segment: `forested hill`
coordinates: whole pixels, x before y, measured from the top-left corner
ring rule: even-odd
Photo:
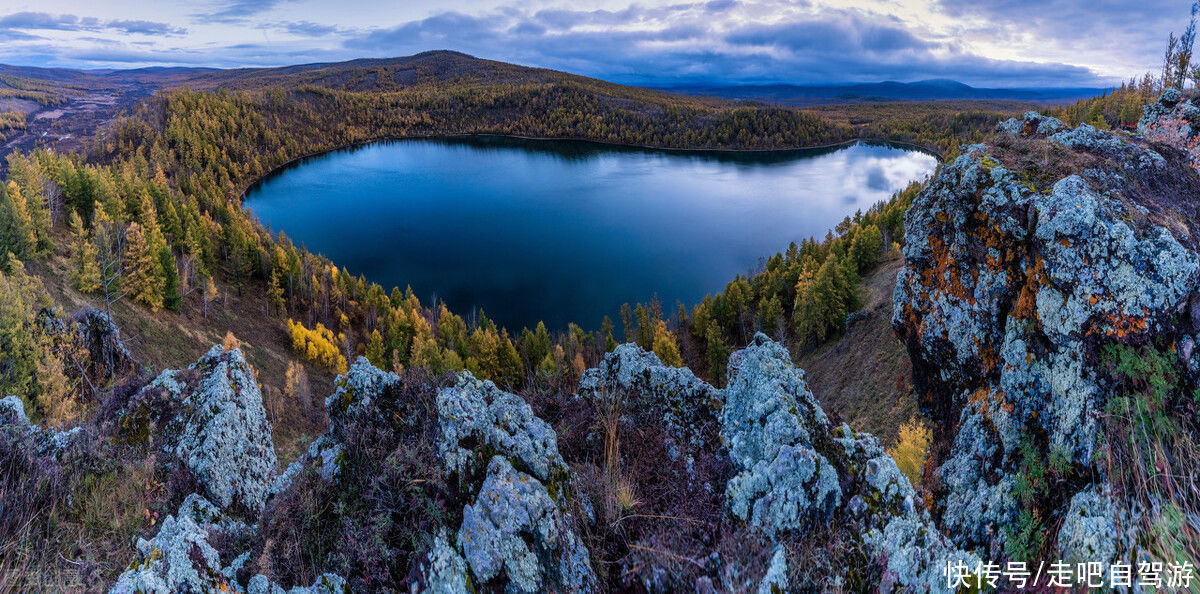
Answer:
[[[820,116],[794,111],[747,108],[762,114],[784,114],[800,123],[800,135],[770,129],[748,130],[754,137],[772,136],[767,143],[750,142],[756,138],[711,139],[686,137],[667,139],[615,131],[629,127],[628,118],[663,118],[666,125],[698,113],[711,115],[739,110],[739,103],[722,99],[701,98],[620,85],[566,73],[475,58],[461,53],[438,50],[401,58],[370,59],[269,68],[220,70],[189,68],[159,68],[113,71],[28,68],[0,65],[0,153],[43,146],[65,151],[83,149],[88,139],[105,134],[119,114],[135,111],[152,96],[183,88],[207,92],[216,91],[256,93],[271,90],[335,97],[338,105],[321,107],[338,115],[347,107],[360,108],[367,102],[381,109],[442,107],[455,110],[463,106],[493,110],[503,120],[514,119],[503,111],[521,107],[527,114],[545,106],[545,96],[555,93],[569,103],[556,113],[538,113],[560,118],[549,127],[513,126],[487,129],[494,132],[584,137],[604,141],[687,148],[775,148],[831,144],[855,137],[852,127],[844,123],[830,123]],[[606,119],[601,110],[625,112],[625,122],[606,121],[597,128],[582,120]],[[441,121],[438,128],[423,132],[474,132],[476,128],[463,126],[445,127]],[[389,134],[422,132],[391,128]],[[561,122],[563,115],[575,121]]]

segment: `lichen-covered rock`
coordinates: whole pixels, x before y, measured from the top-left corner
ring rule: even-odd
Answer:
[[[246,594],[342,594],[349,591],[346,582],[342,577],[335,574],[326,573],[318,576],[312,585],[307,587],[298,586],[286,590],[277,584],[271,582],[264,575],[255,575],[249,582],[245,590]]]
[[[556,434],[551,427],[535,415],[525,400],[497,388],[491,381],[479,381],[468,372],[461,373],[455,385],[438,391],[437,402],[440,433],[438,446],[445,470],[457,476],[460,497],[473,502],[464,507],[462,522],[456,532],[456,545],[477,584],[497,580],[513,591],[533,592],[547,588],[589,592],[596,588],[596,578],[590,566],[590,556],[575,533],[573,518],[563,510],[569,479],[567,467],[558,451]],[[427,565],[426,581],[437,581],[453,558],[443,556],[443,560],[431,559]],[[481,481],[476,482],[482,461],[486,465]]]
[[[1130,530],[1129,522],[1109,494],[1100,492],[1095,485],[1076,494],[1071,500],[1057,537],[1060,558],[1069,563],[1099,562],[1106,567],[1120,560],[1118,553],[1129,546],[1132,539],[1125,532]]]
[[[824,457],[809,448],[802,446],[784,445],[770,460],[762,460],[729,481],[725,492],[731,510],[735,516],[763,529],[771,537],[779,532],[801,529],[808,521],[825,522],[830,518],[834,509],[840,504],[841,492],[836,471]]]
[[[726,498],[735,516],[749,521],[772,536],[779,532],[799,529],[811,520],[823,524],[842,500],[836,471],[825,457],[811,446],[828,431],[828,420],[808,388],[802,371],[794,367],[786,350],[760,333],[752,345],[731,357],[729,383],[725,391],[725,405],[722,411],[722,434],[732,458],[741,470],[726,486]]]
[[[16,396],[8,396],[0,400],[0,430],[16,431],[27,434],[31,439],[39,455],[57,456],[81,437],[83,429],[79,426],[62,432],[33,425],[26,415],[23,402]]]
[[[733,354],[729,364],[729,381],[725,393],[725,405],[722,411],[722,436],[728,445],[731,457],[743,468],[749,468],[761,461],[773,459],[783,446],[813,443],[815,437],[828,431],[829,421],[807,386],[804,371],[794,366],[785,348],[759,332],[749,347]]]
[[[215,544],[218,539],[229,542],[247,542],[255,533],[256,528],[229,518],[216,506],[197,494],[187,496],[175,515],[166,517],[155,536],[151,540],[138,539],[134,556],[111,590],[115,594],[191,592],[245,592],[249,594],[341,594],[347,591],[345,579],[333,574],[323,574],[309,587],[296,587],[286,590],[261,575],[254,576],[243,590],[236,576],[249,557],[249,553],[243,553],[224,565]]]
[[[166,516],[157,535],[150,540],[139,539],[136,545],[136,553],[127,568],[119,577],[112,590],[113,594],[131,594],[137,592],[212,592],[237,590],[236,581],[232,585],[222,570],[221,560],[215,547],[209,543],[210,532],[242,532],[250,530],[248,526],[226,519],[218,508],[199,495],[193,494],[186,499],[175,516]]]
[[[989,143],[972,146],[935,176],[916,198],[906,216],[906,265],[896,283],[893,325],[911,355],[916,392],[923,409],[936,422],[935,436],[952,444],[935,452],[936,515],[949,541],[996,562],[1015,551],[1027,551],[1026,542],[1010,541],[1022,516],[1063,518],[1063,528],[1045,543],[1087,561],[1130,559],[1129,539],[1095,540],[1104,519],[1125,514],[1129,504],[1096,495],[1109,492],[1109,469],[1100,463],[1106,408],[1118,393],[1111,353],[1115,347],[1138,348],[1144,344],[1181,357],[1185,366],[1194,351],[1196,326],[1186,315],[1196,299],[1200,268],[1194,224],[1200,201],[1200,177],[1185,161],[1193,158],[1194,114],[1173,91],[1148,108],[1139,128],[1147,139],[1177,147],[1184,153],[1125,134],[1101,131],[1085,124],[1072,129],[1055,120],[1033,113],[1002,123]],[[1081,492],[1079,482],[1063,479],[1048,489],[1043,482],[1029,487],[1028,473],[1046,473],[1052,457],[1063,476],[1096,476],[1097,484]],[[920,531],[897,523],[872,538],[882,546]]]
[[[349,425],[372,421],[366,417],[379,414],[379,408],[373,405],[379,397],[387,388],[397,385],[401,379],[394,373],[386,372],[372,366],[365,357],[358,357],[345,374],[340,375],[335,382],[335,392],[326,398],[325,405],[330,421],[328,436],[335,442],[344,439]]]
[[[119,425],[130,442],[152,444],[168,455],[168,459],[187,468],[200,484],[206,497],[224,510],[238,509],[254,515],[261,511],[268,496],[278,462],[274,451],[271,426],[263,406],[261,392],[252,370],[239,349],[227,351],[216,345],[185,372],[167,370],[132,397],[120,415]]]
[[[758,594],[782,594],[788,591],[788,586],[789,582],[787,572],[787,564],[785,550],[781,547],[777,547],[775,551],[773,552],[768,570],[764,576],[757,589]]]
[[[446,470],[462,474],[471,474],[490,463],[492,453],[501,454],[541,481],[562,480],[567,472],[566,465],[558,451],[556,434],[550,426],[535,415],[529,405],[522,398],[499,389],[490,381],[476,379],[468,372],[462,372],[455,386],[438,391],[437,403],[441,433],[438,445]]]
[[[435,539],[433,548],[418,568],[417,574],[423,578],[422,583],[412,584],[411,593],[423,592],[434,594],[455,594],[470,590],[471,580],[466,562],[450,543],[445,534],[439,534]]]
[[[199,386],[188,395],[183,405],[190,412],[174,450],[175,456],[184,461],[203,486],[206,496],[224,509],[238,504],[253,513],[261,511],[266,499],[273,474],[278,464],[273,445],[271,426],[266,416],[258,383],[240,350],[225,351],[222,347],[216,346],[192,366],[203,373]]]
[[[483,583],[502,575],[506,576],[510,588],[525,592],[543,591],[546,577],[551,577],[556,584],[570,585],[580,590],[594,589],[595,579],[587,563],[588,555],[571,531],[563,531],[564,522],[556,505],[542,484],[529,475],[516,471],[503,456],[495,456],[489,464],[486,478],[474,503],[464,509],[463,522],[457,534],[458,545],[473,573]],[[544,555],[560,561],[556,566],[544,567],[541,559]]]
[[[632,342],[616,346],[597,368],[589,369],[582,374],[578,391],[581,396],[604,401],[613,391],[621,391],[629,408],[661,421],[674,438],[691,447],[715,446],[718,442],[719,414],[722,404],[721,391],[697,378],[690,369],[667,366],[652,352],[645,351]]]
[[[789,536],[803,538],[816,532],[813,527],[826,527],[861,545],[867,556],[863,563],[879,563],[888,584],[917,591],[937,590],[942,568],[936,564],[951,560],[977,564],[978,558],[959,549],[937,529],[926,511],[915,503],[915,489],[873,436],[856,433],[846,425],[834,428],[806,385],[803,371],[795,368],[785,348],[759,333],[750,346],[731,357],[729,386],[725,390],[722,434],[729,446],[730,455],[741,471],[726,484],[726,500],[733,515],[746,521],[774,540]],[[925,550],[907,550],[903,537],[925,542]],[[870,587],[874,584],[857,583],[857,587]]]
[[[94,308],[85,308],[76,313],[72,318],[80,344],[87,350],[88,375],[101,383],[126,376],[140,367],[122,340],[119,328],[108,313]]]

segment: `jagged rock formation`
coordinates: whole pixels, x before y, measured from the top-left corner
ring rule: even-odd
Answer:
[[[66,431],[56,431],[31,424],[25,412],[23,402],[17,396],[8,396],[0,400],[0,428],[19,434],[17,437],[27,437],[33,443],[38,455],[45,456],[54,456],[71,446],[84,430],[79,426]]]
[[[277,464],[270,425],[263,407],[261,391],[252,370],[239,349],[228,351],[219,346],[215,346],[186,371],[165,371],[131,399],[120,416],[119,422],[132,441],[149,440],[172,461],[187,468],[203,488],[206,497],[224,510],[239,509],[252,516],[262,512]]]
[[[1106,416],[1122,392],[1118,358],[1149,348],[1172,359],[1191,351],[1197,327],[1187,316],[1196,311],[1199,259],[1193,223],[1200,195],[1200,180],[1179,150],[1097,130],[1085,124],[1074,129],[1032,112],[1001,124],[990,143],[972,146],[940,172],[917,197],[906,217],[906,267],[896,283],[894,325],[914,362],[914,382],[923,407],[936,421],[935,517],[953,541],[995,562],[1045,552],[1058,558],[1100,562],[1131,561],[1132,535],[1117,529],[1144,513],[1128,492],[1118,496],[1112,482],[1121,470],[1105,462]],[[1148,108],[1142,131],[1158,131],[1174,100],[1167,96],[1165,103]],[[1048,518],[1063,518],[1057,537],[1039,541]],[[1194,380],[1184,374],[1175,389],[1186,393]]]
[[[247,560],[248,554],[239,555],[227,566],[222,566],[219,552],[211,542],[219,539],[245,542],[254,537],[255,527],[227,518],[220,509],[197,494],[192,494],[182,503],[177,515],[167,517],[152,540],[139,539],[133,559],[112,589],[113,594],[130,594],[140,592],[231,592],[244,591],[250,594],[277,594],[285,591],[262,575],[253,576],[244,590],[239,586],[236,575]],[[291,594],[333,594],[345,591],[345,581],[337,575],[327,574],[319,577],[311,587],[287,590]]]
[[[751,345],[731,356],[729,385],[725,390],[722,434],[741,473],[730,480],[725,492],[731,512],[773,538],[806,538],[833,530],[869,551],[863,561],[869,566],[878,563],[879,582],[920,591],[936,590],[945,585],[942,572],[948,562],[961,562],[974,567],[980,559],[957,548],[951,540],[940,534],[924,508],[920,507],[911,484],[873,436],[856,433],[847,426],[833,427],[807,386],[803,370],[795,368],[785,348],[759,333]],[[844,587],[861,588],[871,583],[864,568],[844,568]]]
[[[669,432],[683,445],[690,447],[712,447],[718,444],[719,418],[722,402],[720,391],[699,379],[688,368],[677,368],[664,365],[654,353],[645,351],[631,343],[619,345],[605,359],[599,367],[585,371],[581,377],[578,391],[580,395],[602,402],[615,391],[621,391],[634,410],[644,411],[666,424]]]

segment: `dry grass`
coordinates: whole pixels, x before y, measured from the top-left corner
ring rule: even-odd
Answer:
[[[891,299],[897,273],[902,267],[902,260],[883,264],[863,278],[864,310],[871,312],[868,318],[854,324],[838,339],[794,357],[797,366],[805,370],[810,388],[828,414],[838,422],[846,422],[856,430],[866,431],[876,436],[885,444],[894,442],[903,423],[917,414],[917,404],[912,394],[910,358],[891,328],[892,303]]]
[[[155,373],[162,369],[182,369],[193,363],[214,345],[234,346],[227,338],[232,336],[256,371],[265,396],[285,392],[288,368],[295,360],[284,321],[271,313],[266,297],[261,291],[243,290],[239,296],[237,288],[218,282],[220,297],[210,306],[208,317],[204,316],[200,292],[196,291],[185,297],[182,312],[163,311],[153,312],[124,300],[113,305],[111,313],[122,332],[122,337],[135,358]],[[299,407],[277,400],[272,417],[277,452],[282,460],[293,460],[314,436],[323,432],[326,421],[322,407]],[[52,299],[68,312],[88,306],[104,308],[101,299],[76,292],[69,284],[68,238],[64,235],[55,238],[58,249],[47,257],[27,263],[27,271],[41,278]],[[306,373],[312,394],[324,395],[332,392],[334,375],[310,365]]]

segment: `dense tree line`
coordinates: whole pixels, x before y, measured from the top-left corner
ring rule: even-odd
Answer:
[[[961,147],[980,142],[1003,120],[1019,115],[1025,111],[1038,109],[1038,104],[1013,101],[933,101],[929,102],[901,102],[819,106],[811,108],[814,112],[833,120],[845,122],[855,127],[860,138],[872,140],[907,143],[936,152],[946,159],[951,159],[959,154]]]
[[[583,86],[559,83],[517,85],[417,87],[387,93],[359,93],[318,87],[244,92],[176,90],[161,94],[98,138],[87,159],[44,151],[9,157],[9,180],[0,195],[0,250],[21,260],[38,257],[53,248],[53,237],[67,237],[73,286],[108,305],[124,298],[150,309],[180,310],[194,292],[205,311],[217,292],[214,279],[236,290],[264,290],[299,355],[335,372],[358,354],[385,368],[424,367],[440,372],[465,369],[512,388],[572,381],[617,344],[611,320],[592,332],[574,325],[552,334],[541,324],[513,335],[481,314],[466,320],[439,303],[422,304],[410,290],[385,289],[293,244],[284,234],[273,235],[242,209],[239,198],[246,185],[282,164],[305,155],[376,138],[478,132],[550,137],[577,137],[621,143],[679,147],[776,148],[835,142],[851,137],[854,129],[802,111],[751,107],[717,109],[685,101],[619,107]],[[835,335],[857,303],[857,278],[892,250],[911,190],[889,203],[849,218],[823,242],[808,241],[768,260],[760,273],[731,282],[725,291],[670,319],[656,303],[623,309],[624,337],[654,351],[669,365],[694,364],[720,380],[726,353],[761,329],[802,345]]]

